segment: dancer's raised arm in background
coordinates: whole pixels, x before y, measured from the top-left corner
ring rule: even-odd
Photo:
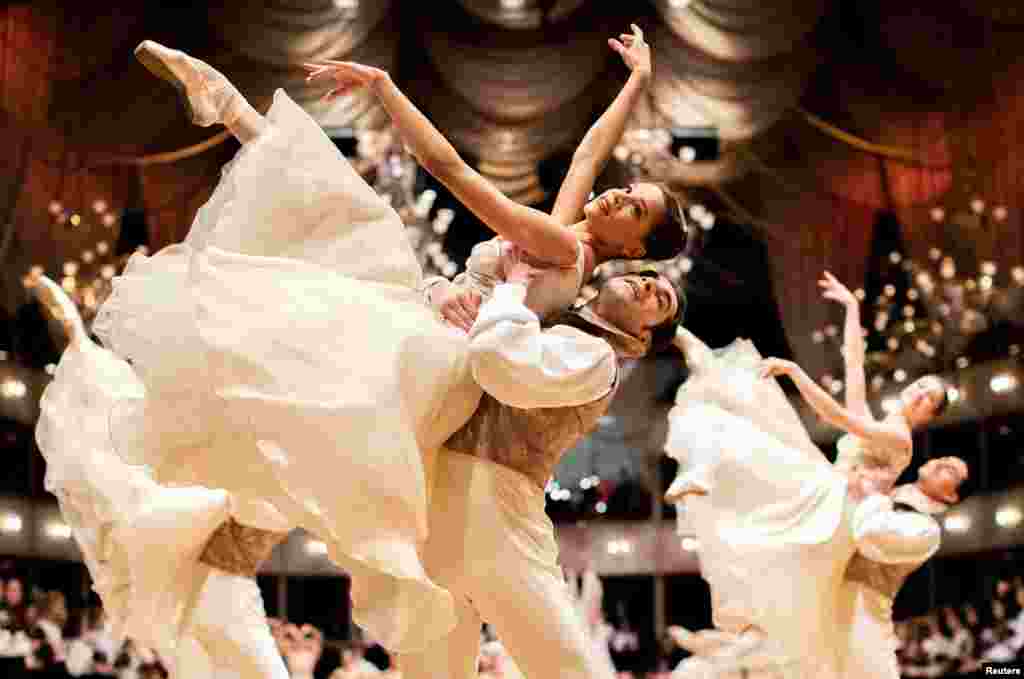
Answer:
[[[576,266],[587,272],[613,257],[665,259],[682,252],[686,239],[678,204],[666,189],[656,184],[638,183],[626,188],[610,189],[594,200],[586,202],[596,179],[622,134],[630,114],[650,78],[650,51],[639,28],[633,25],[633,34],[609,41],[633,72],[615,101],[588,132],[576,153],[551,215],[509,199],[464,161],[442,134],[397,87],[386,71],[359,64],[335,61],[307,65],[310,80],[331,78],[336,86],[326,96],[336,96],[357,87],[368,87],[375,93],[421,165],[446,186],[468,209],[504,239],[522,247],[537,264],[567,268]]]
[[[624,132],[630,115],[646,89],[652,74],[650,47],[644,40],[642,30],[632,24],[633,35],[623,34],[619,36],[621,40],[609,39],[609,44],[622,58],[631,71],[628,81],[609,107],[589,130],[575,151],[567,174],[559,190],[551,215],[559,224],[572,225],[578,220],[590,196],[597,178],[603,170]]]
[[[847,406],[843,406],[828,394],[794,362],[775,358],[764,359],[761,374],[766,377],[784,375],[789,376],[805,400],[821,419],[857,438],[870,457],[885,457],[893,455],[909,463],[912,446],[912,433],[915,428],[926,424],[942,412],[948,402],[945,382],[937,375],[926,375],[918,379],[900,392],[900,406],[881,420],[875,419],[867,405],[863,361],[864,353],[856,297],[827,271],[823,280],[819,281],[826,298],[840,301],[848,309],[844,334],[847,389]],[[890,465],[893,470],[907,465]],[[888,482],[889,487],[896,479],[894,475]],[[887,488],[878,488],[883,493]]]
[[[837,302],[844,307],[845,313],[842,354],[844,359],[845,381],[845,398],[846,408],[852,413],[867,416],[871,414],[867,401],[865,370],[865,345],[860,318],[859,300],[852,292],[829,272],[825,271],[822,279],[817,282],[823,290],[823,297]]]

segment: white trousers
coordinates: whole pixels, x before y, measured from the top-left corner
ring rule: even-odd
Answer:
[[[545,513],[544,491],[519,472],[482,459],[442,450],[438,456],[430,500],[430,535],[423,549],[425,568],[436,583],[449,589],[456,600],[457,626],[449,636],[424,652],[399,656],[403,679],[475,679],[476,675],[482,620],[490,623],[522,673],[531,679],[613,679],[612,673],[595,658],[560,568],[553,526]]]
[[[174,674],[181,679],[219,679],[230,676],[239,679],[289,679],[289,673],[269,629],[259,588],[255,579],[234,575],[209,567],[209,573],[194,610],[185,636],[189,638],[180,647]]]

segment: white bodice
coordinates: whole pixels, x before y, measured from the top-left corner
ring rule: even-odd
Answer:
[[[582,245],[578,243],[577,260],[573,266],[552,266],[541,268],[539,275],[530,282],[527,288],[526,306],[541,318],[569,308],[576,299],[583,282],[584,255]],[[466,264],[466,270],[454,279],[454,284],[461,287],[475,289],[486,302],[492,295],[494,286],[504,280],[502,258],[508,243],[499,236],[475,245]]]
[[[839,471],[848,472],[857,466],[866,465],[881,467],[891,467],[896,478],[909,466],[912,456],[911,451],[890,450],[850,434],[845,434],[838,440],[837,447],[838,453],[834,465]]]

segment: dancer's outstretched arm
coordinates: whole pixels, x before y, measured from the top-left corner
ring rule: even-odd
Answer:
[[[651,63],[650,48],[644,40],[642,29],[632,24],[633,35],[620,34],[621,42],[610,38],[609,45],[616,51],[631,70],[631,74],[626,84],[609,107],[589,130],[574,153],[567,175],[561,186],[551,214],[560,224],[571,225],[577,221],[598,177],[603,170],[625,129],[629,117],[646,88],[651,76]]]
[[[851,411],[840,404],[815,383],[800,367],[793,362],[775,358],[768,358],[763,361],[761,371],[762,377],[772,377],[786,375],[790,377],[807,403],[823,420],[836,427],[861,438],[877,443],[888,450],[909,451],[913,445],[909,428],[888,420],[877,421],[869,415],[859,414]]]
[[[823,290],[823,296],[842,304],[845,310],[843,353],[845,372],[845,400],[847,409],[856,414],[871,417],[871,412],[867,402],[864,364],[865,360],[865,348],[860,319],[859,301],[853,293],[829,272],[825,271],[819,285]]]
[[[376,94],[420,164],[451,191],[477,217],[505,239],[518,245],[539,260],[553,265],[566,266],[576,263],[578,248],[576,236],[568,227],[558,222],[550,215],[511,200],[466,163],[441,133],[396,86],[386,71],[352,62],[327,61],[321,64],[306,64],[310,79],[331,78],[337,85],[326,96],[335,97],[354,88],[367,86]]]

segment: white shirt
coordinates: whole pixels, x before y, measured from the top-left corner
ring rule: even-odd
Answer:
[[[523,284],[502,283],[496,286],[492,298],[482,305],[477,318],[469,333],[469,351],[472,373],[479,386],[500,402],[523,409],[575,406],[592,402],[607,395],[615,382],[618,358],[609,342],[572,327],[558,326],[542,331],[538,316],[525,306],[526,288]]]
[[[929,516],[917,512],[895,511],[892,498],[882,495],[872,495],[862,501],[855,511],[853,523],[854,538],[859,552],[868,559],[884,564],[917,563],[927,560],[940,548],[941,530],[937,522]]]

